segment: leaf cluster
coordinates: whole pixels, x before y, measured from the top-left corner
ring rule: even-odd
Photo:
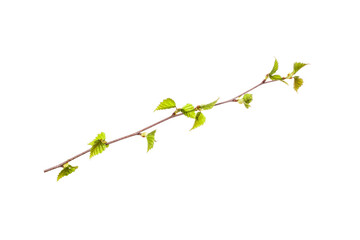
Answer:
[[[99,134],[98,135],[91,143],[87,144],[92,146],[90,152],[90,158],[94,157],[94,156],[102,153],[109,145],[105,144],[107,143],[105,140],[105,133],[103,132]]]
[[[274,75],[277,71],[279,67],[279,64],[276,58],[272,69],[268,75],[267,73],[266,79],[268,76],[271,80],[275,81],[279,80],[288,85],[288,83],[284,80],[294,78],[294,82],[293,87],[296,92],[298,92],[298,90],[303,84],[303,79],[297,76],[294,77],[295,74],[302,68],[309,64],[299,62],[295,62],[293,66],[293,71],[286,76],[287,77],[282,77],[279,75]],[[266,80],[265,78],[264,82]]]
[[[253,95],[251,94],[247,94],[249,93],[245,94],[244,95],[242,98],[238,98],[238,100],[237,100],[239,104],[244,104],[245,107],[248,108],[250,107],[250,103],[251,103],[253,99]]]
[[[195,107],[191,104],[189,103],[180,108],[177,108],[174,100],[170,98],[166,98],[168,99],[165,99],[159,104],[155,110],[163,110],[171,108],[176,108],[174,114],[176,114],[180,111],[186,117],[194,119],[194,123],[192,128],[189,130],[192,130],[204,124],[206,120],[205,116],[201,111],[205,110],[209,110],[213,108],[216,104],[218,102],[219,98],[207,104],[202,104]]]

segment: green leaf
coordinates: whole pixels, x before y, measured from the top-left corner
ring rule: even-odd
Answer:
[[[303,84],[303,79],[297,76],[295,76],[294,79],[294,89],[297,93],[298,91],[298,90]]]
[[[96,141],[101,140],[105,140],[106,137],[104,132],[102,132],[99,134],[98,135],[93,141],[88,144],[89,145],[94,145]]]
[[[151,132],[146,135],[146,138],[148,143],[148,147],[147,152],[151,149],[153,148],[155,140],[155,136],[156,130],[155,130]]]
[[[252,94],[245,94],[243,97],[244,102],[249,104],[250,103],[251,103],[253,99]]]
[[[282,80],[282,77],[279,75],[274,75],[269,77],[273,80]]]
[[[192,130],[204,124],[206,120],[206,118],[202,112],[198,112],[196,115],[194,124],[191,130]]]
[[[213,108],[219,99],[218,97],[218,99],[208,104],[200,105],[200,109],[203,110],[209,110]]]
[[[195,109],[192,104],[186,104],[182,109],[181,107],[181,112],[186,116],[190,118],[195,118],[196,112],[195,114]]]
[[[237,101],[241,104],[242,103],[244,103],[244,105],[247,109],[248,108],[250,107],[250,103],[251,103],[253,99],[252,94],[245,94],[242,99],[242,101],[239,101],[240,99]]]
[[[237,102],[240,104],[244,104],[245,107],[248,108],[250,107],[250,103],[251,103],[253,99],[252,94],[246,94],[241,98],[237,99]]]
[[[166,98],[168,99],[164,99],[158,106],[154,111],[161,110],[169,109],[177,107],[176,106],[176,105],[175,101],[170,98]]]
[[[307,65],[309,65],[304,63],[299,62],[295,62],[294,65],[293,75],[297,72],[303,67]]]
[[[189,112],[194,110],[194,106],[191,104],[186,104],[185,106],[181,108],[182,111]]]
[[[278,62],[276,58],[275,59],[274,65],[270,73],[269,74],[270,76],[274,74],[278,69]]]
[[[59,181],[62,177],[67,176],[75,171],[78,167],[79,166],[74,166],[74,167],[70,165],[68,163],[64,165],[62,171],[58,174],[57,181]]]
[[[88,144],[92,146],[90,152],[90,158],[103,152],[109,145],[106,144],[105,137],[105,133],[101,132],[103,133],[98,134],[98,136],[91,142]]]

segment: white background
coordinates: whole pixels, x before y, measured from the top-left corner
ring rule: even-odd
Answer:
[[[360,239],[360,230],[359,93],[359,8],[354,1],[91,1],[29,1],[1,0],[0,7],[1,172],[0,177],[1,194],[0,203],[0,239],[281,239]],[[44,174],[43,170],[59,163],[87,149],[90,141],[100,132],[105,132],[109,141],[133,132],[169,115],[171,111],[152,112],[162,99],[171,97],[181,106],[187,103],[202,104],[216,99],[227,100],[258,84],[272,68],[275,56],[279,61],[279,74],[284,75],[291,71],[294,61],[311,63],[298,72],[305,82],[298,94],[291,87],[279,82],[263,86],[253,91],[254,100],[250,109],[236,103],[220,106],[204,113],[207,118],[205,125],[191,132],[192,120],[182,116],[157,126],[155,148],[146,154],[146,139],[136,137],[111,145],[104,153],[89,160],[88,154],[77,159],[71,164],[79,166],[78,171],[56,182],[59,169]]]

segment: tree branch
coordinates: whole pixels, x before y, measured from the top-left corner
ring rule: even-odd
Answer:
[[[108,145],[125,139],[131,137],[138,135],[139,135],[144,131],[170,119],[183,115],[183,113],[173,113],[172,115],[161,120],[155,123],[144,128],[133,133],[114,140],[106,143]],[[215,104],[214,106],[216,106],[231,102],[236,102],[237,100],[236,99],[255,89],[260,86],[268,83],[275,82],[277,82],[273,80],[271,81],[266,81],[266,79],[262,81],[262,82],[248,90],[233,98],[226,101],[220,102]],[[87,150],[63,162],[50,168],[44,170],[44,173],[61,167],[65,164],[89,152],[90,152],[91,148]]]

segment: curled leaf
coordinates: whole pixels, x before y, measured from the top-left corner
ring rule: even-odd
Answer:
[[[193,127],[189,130],[192,130],[204,124],[206,120],[206,118],[202,112],[198,112],[196,115]]]
[[[295,62],[293,68],[293,74],[291,75],[293,75],[297,72],[303,67],[307,65],[309,65],[304,63],[299,62]]]
[[[146,138],[148,143],[148,147],[147,152],[151,149],[153,148],[155,140],[155,136],[156,130],[155,130],[151,132],[146,135]]]
[[[252,102],[253,98],[252,94],[245,94],[243,97],[245,103],[249,103],[248,104]]]
[[[250,107],[250,103],[251,103],[253,99],[252,94],[246,94],[242,97],[244,98],[240,98],[236,101],[240,104],[244,104],[245,107],[248,108]]]
[[[270,76],[274,74],[274,72],[275,74],[278,69],[278,62],[276,58],[275,57],[275,61],[272,69],[270,73],[269,74]]]
[[[298,90],[303,84],[303,79],[297,76],[295,76],[294,79],[294,89],[297,93],[298,91]]]

